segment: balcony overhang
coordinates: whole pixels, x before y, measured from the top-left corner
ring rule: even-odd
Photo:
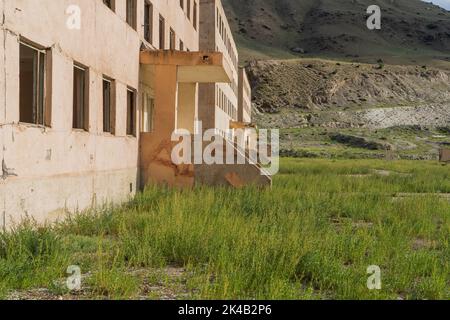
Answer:
[[[231,83],[233,78],[231,68],[221,52],[211,52],[207,51],[191,52],[164,50],[160,50],[156,51],[152,50],[148,50],[140,52],[140,61],[141,65],[152,66],[177,66],[177,81],[181,83]]]

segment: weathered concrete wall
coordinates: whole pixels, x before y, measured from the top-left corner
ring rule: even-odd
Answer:
[[[215,128],[216,108],[216,90],[217,85],[213,84],[199,84],[198,112],[198,117],[202,122],[202,128],[205,129]]]
[[[150,183],[164,183],[176,186],[193,185],[193,169],[188,166],[176,166],[172,164],[171,155],[173,144],[170,139],[173,131],[177,128],[193,130],[198,111],[197,84],[183,84],[178,86],[176,77],[176,67],[159,67],[141,66],[140,77],[140,91],[146,91],[155,101],[155,108],[153,116],[154,130],[140,135],[140,174],[141,188]],[[165,49],[169,49],[170,37],[170,28],[175,31],[175,49],[180,51],[180,39],[183,43],[185,51],[199,51],[199,30],[198,25],[200,18],[200,6],[197,4],[197,26],[194,28],[194,0],[191,0],[190,16],[188,18],[186,0],[184,0],[184,11],[178,1],[168,0],[155,0],[151,2],[153,6],[153,17],[152,40],[149,44],[144,38],[144,28],[139,28],[139,35],[142,41],[151,49],[159,49],[159,20],[160,14],[165,20]],[[144,21],[144,10],[139,10],[140,20]],[[138,0],[140,9],[144,7],[144,0]],[[142,93],[138,96],[142,100]],[[138,104],[142,106],[142,101]]]
[[[193,170],[192,166],[187,165],[178,166],[173,164],[171,156],[173,147],[176,143],[171,141],[172,134],[176,128],[176,120],[178,97],[179,92],[178,88],[177,77],[178,67],[175,65],[158,65],[150,68],[153,69],[151,73],[155,78],[154,85],[155,103],[154,120],[155,126],[153,132],[141,134],[140,149],[140,167],[141,181],[146,184],[166,184],[172,186],[193,186]],[[196,85],[183,85],[183,95],[191,96],[195,95]],[[195,121],[192,117],[192,123]]]
[[[66,213],[106,203],[123,201],[134,195],[142,177],[151,181],[150,176],[173,185],[194,185],[194,166],[174,167],[170,165],[171,133],[177,128],[194,129],[192,119],[201,118],[196,95],[197,90],[204,107],[207,126],[225,130],[229,128],[229,122],[238,118],[226,113],[219,107],[216,88],[220,88],[237,111],[238,103],[238,88],[237,50],[220,0],[191,0],[190,17],[187,16],[186,1],[184,11],[177,0],[152,0],[153,33],[151,44],[144,40],[144,0],[137,0],[136,30],[126,23],[126,1],[116,0],[114,11],[106,7],[102,0],[3,0],[0,5],[0,154],[2,165],[0,173],[0,225],[17,221],[26,215],[31,216],[42,222],[60,217]],[[158,67],[152,68],[140,66],[139,54],[142,43],[150,49],[159,49],[159,15],[165,18],[165,49],[169,48],[171,28],[175,33],[175,49],[179,49],[182,40],[185,50],[196,51],[200,49],[223,52],[225,59],[232,68],[232,84],[207,84],[200,90],[195,83],[177,84],[177,74],[173,69]],[[19,60],[20,40],[29,42],[46,51],[47,59],[46,103],[51,115],[45,126],[20,123]],[[80,63],[88,68],[89,94],[89,124],[85,131],[72,129],[73,111],[73,63]],[[102,82],[104,76],[114,80],[113,91],[115,102],[114,134],[103,132]],[[155,112],[154,131],[140,135],[140,111],[144,96],[144,92],[155,99],[155,105],[171,107],[170,112]],[[137,89],[136,136],[128,136],[126,131],[127,107],[127,88]],[[66,24],[69,17],[66,11],[71,4],[81,8],[81,29],[69,29]],[[207,41],[202,41],[204,48],[200,48],[200,27],[209,28]],[[205,16],[202,12],[202,4],[211,3]],[[222,18],[224,28],[218,28],[217,12]],[[197,3],[198,18],[194,19],[194,3]],[[139,145],[143,155],[150,155],[149,159],[139,157]],[[194,27],[195,19],[199,25]]]
[[[5,23],[1,26],[0,39],[2,45],[0,69],[1,84],[0,99],[0,145],[2,160],[15,176],[5,175],[0,181],[0,210],[8,221],[18,220],[26,214],[42,222],[67,211],[82,210],[93,204],[122,201],[135,193],[138,180],[138,137],[126,136],[126,90],[128,86],[138,90],[139,68],[139,49],[140,43],[138,34],[123,21],[125,7],[119,4],[115,13],[108,9],[102,1],[82,0],[42,0],[38,2],[30,0],[4,0]],[[22,37],[48,50],[46,54],[51,56],[51,65],[46,76],[51,76],[51,87],[47,91],[47,97],[51,102],[51,126],[45,128],[34,125],[19,123],[19,41]],[[72,130],[73,66],[74,61],[89,67],[89,131]],[[103,74],[116,80],[116,110],[115,135],[102,133],[102,84]],[[71,3],[81,7],[81,30],[69,30],[66,26],[66,9]]]
[[[198,51],[199,47],[198,28],[200,13],[200,7],[198,3],[198,0],[191,0],[191,5],[190,16],[188,17],[187,13],[186,0],[182,0],[185,2],[184,11],[180,6],[179,1],[169,0],[152,0],[151,2],[153,6],[153,17],[152,40],[150,44],[144,40],[144,29],[143,25],[144,17],[144,6],[145,0],[138,0],[138,21],[142,21],[141,25],[138,22],[138,31],[141,38],[150,48],[156,49],[160,49],[159,38],[159,16],[161,15],[165,20],[165,49],[169,49],[170,37],[170,27],[175,31],[175,45],[176,50],[179,50],[180,39],[183,43],[185,52],[188,48],[191,51]],[[197,3],[197,28],[194,28],[194,1]]]
[[[219,83],[215,86],[201,84],[199,87],[199,118],[204,122],[204,129],[216,128],[220,131],[225,131],[230,128],[230,121],[237,121],[238,101],[238,54],[236,45],[221,2],[220,0],[200,0],[201,13],[200,30],[200,50],[209,50],[223,52],[226,60],[231,67],[233,75],[231,84]],[[221,96],[217,93],[222,91],[235,110],[234,116],[232,112],[228,113],[224,106],[220,107]],[[212,105],[209,90],[214,90],[212,93],[215,97]],[[213,108],[214,112],[209,111]]]
[[[180,83],[178,86],[178,94],[177,117],[177,129],[183,129],[187,130],[192,134],[196,134],[194,126],[196,121],[198,117],[197,98],[197,83]]]
[[[176,165],[171,157],[173,149],[178,143],[171,140],[173,132],[182,129],[188,130],[191,135],[197,131],[194,125],[197,114],[196,104],[197,98],[197,83],[201,81],[211,81],[214,87],[214,81],[229,81],[230,75],[221,53],[195,52],[190,53],[169,51],[153,52],[149,50],[141,53],[141,81],[154,87],[154,131],[147,133],[141,133],[140,148],[140,158],[141,180],[143,185],[150,183],[189,187],[194,185],[194,170],[192,165]]]

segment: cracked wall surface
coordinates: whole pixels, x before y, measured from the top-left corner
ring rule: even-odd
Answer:
[[[203,49],[224,52],[226,62],[233,67],[232,86],[223,83],[217,85],[237,108],[237,50],[227,23],[228,42],[218,41],[219,31],[215,21],[215,6],[205,15],[193,20],[191,6],[190,16],[173,0],[152,0],[154,14],[152,44],[144,40],[144,0],[137,0],[137,30],[126,24],[126,1],[115,1],[115,13],[106,7],[102,0],[2,0],[0,16],[0,155],[0,221],[2,225],[30,216],[41,222],[58,219],[68,212],[74,212],[107,203],[119,203],[134,195],[142,177],[163,174],[162,180],[183,185],[194,185],[194,166],[173,166],[169,161],[168,140],[156,138],[154,132],[140,135],[139,129],[135,137],[127,135],[127,88],[135,89],[137,93],[136,128],[140,127],[140,107],[146,93],[166,107],[168,102],[177,114],[169,116],[168,123],[159,121],[155,123],[157,134],[169,137],[177,126],[187,126],[193,131],[192,119],[205,120],[206,128],[210,125],[223,131],[229,128],[231,116],[216,106],[216,84],[204,85],[202,92],[195,83],[178,85],[175,73],[173,92],[159,83],[167,75],[161,74],[148,82],[149,75],[140,70],[139,54],[141,49],[159,49],[159,15],[165,16],[165,50],[170,42],[170,28],[176,33],[176,48],[183,42],[185,50],[198,51],[200,46],[199,35],[201,23],[195,29],[192,23],[208,16],[207,23],[213,36],[212,45],[203,43]],[[19,49],[21,40],[46,51],[48,65],[46,99],[51,108],[45,127],[20,123],[19,74],[20,66]],[[87,67],[89,124],[85,131],[72,129],[73,111],[73,73],[74,63]],[[203,179],[214,184],[241,185],[256,174],[260,180],[258,168],[252,166],[249,172],[232,170],[228,167],[204,172]],[[103,132],[103,77],[114,80],[115,107],[114,134]],[[65,12],[70,5],[78,5],[81,10],[81,29],[69,29],[66,23],[69,16]],[[162,146],[161,152],[148,152],[156,158],[150,158],[148,166],[140,168],[139,150],[142,139],[147,149]],[[202,105],[203,114],[198,113],[197,103]],[[200,13],[202,5],[209,1],[198,1]],[[211,180],[208,172],[219,177]],[[217,7],[224,17],[222,6]],[[201,38],[209,37],[207,32]]]
[[[65,1],[43,0],[38,2],[26,0],[4,0],[2,4],[0,41],[2,45],[0,55],[0,161],[2,165],[0,172],[0,224],[17,221],[27,215],[41,222],[54,219],[66,213],[85,209],[93,205],[124,201],[134,194],[138,185],[138,138],[126,136],[126,87],[139,88],[139,35],[122,20],[125,10],[124,4],[118,3],[116,16],[100,1]],[[19,123],[19,41],[22,37],[48,50],[46,54],[51,56],[51,67],[48,74],[51,78],[51,89],[47,91],[47,98],[51,99],[51,127],[45,127]],[[89,129],[85,132],[72,129],[72,109],[73,65],[75,61],[89,67]],[[103,133],[102,122],[102,83],[104,74],[116,80],[116,107],[115,136]],[[79,4],[82,14],[82,30],[70,30],[66,28],[66,7],[73,3]]]

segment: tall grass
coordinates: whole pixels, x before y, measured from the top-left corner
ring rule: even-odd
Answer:
[[[118,208],[108,208],[71,217],[58,225],[39,228],[27,223],[6,234],[1,235],[0,252],[0,293],[5,297],[12,291],[38,287],[55,288],[54,282],[64,277],[68,265],[79,265],[84,273],[92,273],[88,281],[91,297],[136,298],[140,293],[140,280],[129,271],[138,269],[151,270],[172,266],[187,268],[186,284],[190,298],[251,299],[449,299],[450,269],[449,265],[450,201],[436,194],[450,192],[450,169],[430,162],[334,161],[285,159],[272,189],[247,188],[239,190],[223,188],[197,188],[193,190],[171,190],[159,187],[150,187],[131,202]],[[382,290],[368,290],[366,269],[371,265],[379,265],[382,271]],[[375,170],[389,171],[390,175],[378,175]],[[412,195],[396,198],[402,192]]]

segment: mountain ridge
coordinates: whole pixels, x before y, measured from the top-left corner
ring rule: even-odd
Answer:
[[[243,61],[249,61],[253,59],[286,59],[298,57],[316,57],[373,62],[381,58],[392,64],[405,63],[414,64],[417,60],[424,61],[433,60],[450,61],[450,12],[438,6],[417,0],[269,0],[224,0],[224,6],[240,49],[240,53]],[[381,30],[368,30],[366,23],[368,16],[366,10],[372,3],[380,6],[382,23]]]
[[[394,152],[398,157],[409,159],[435,159],[440,147],[450,145],[450,12],[431,4],[416,0],[223,0],[239,49],[241,60],[246,64],[253,91],[253,118],[261,128],[280,128],[282,154],[287,156],[334,157],[338,155],[364,157],[385,157],[385,151],[361,150],[369,146],[386,146],[390,158]],[[369,30],[366,25],[368,5],[379,4],[382,14],[381,30]]]

